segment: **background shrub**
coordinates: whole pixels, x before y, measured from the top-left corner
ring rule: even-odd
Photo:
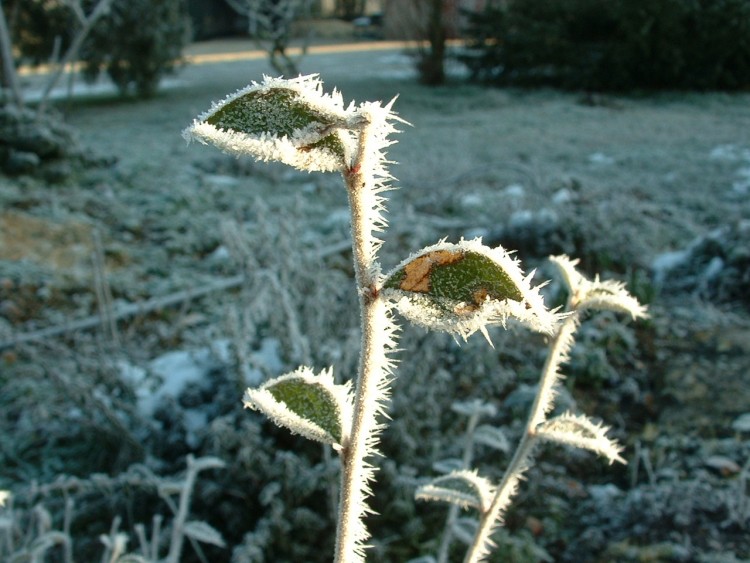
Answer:
[[[180,0],[119,0],[114,3],[111,11],[93,30],[82,51],[82,56],[85,61],[85,75],[92,78],[98,75],[100,68],[104,69],[123,94],[132,91],[141,96],[149,96],[154,94],[162,77],[172,71],[179,64],[182,49],[189,37],[185,3]]]
[[[98,21],[85,41],[80,52],[80,58],[84,64],[84,76],[90,80],[97,78],[102,70],[106,71],[122,93],[134,92],[142,96],[150,96],[155,92],[160,80],[179,64],[182,49],[189,39],[188,17],[184,0],[115,0],[109,12]],[[74,13],[61,2],[34,0],[23,2],[17,0],[4,5],[9,22],[14,46],[22,59],[33,64],[48,62],[55,52],[63,54],[72,41],[80,24],[76,20]],[[95,0],[87,0],[84,4],[88,14],[96,4]]]
[[[492,5],[480,13],[469,14],[467,34],[471,42],[464,60],[469,66],[475,79],[498,83],[528,86],[546,85],[566,88],[600,90],[659,89],[745,89],[750,87],[750,0],[615,0],[605,3],[589,0],[510,0],[506,5]]]

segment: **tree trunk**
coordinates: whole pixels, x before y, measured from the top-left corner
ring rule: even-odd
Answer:
[[[445,56],[446,34],[445,23],[443,17],[443,0],[427,0],[428,4],[427,38],[429,42],[430,46],[428,51],[422,53],[419,66],[420,80],[423,84],[434,86],[443,84],[445,81],[445,75],[444,62]]]

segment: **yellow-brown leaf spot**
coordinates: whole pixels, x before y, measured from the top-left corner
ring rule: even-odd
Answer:
[[[459,315],[470,315],[478,310],[489,295],[489,291],[484,287],[480,287],[472,292],[472,301],[459,304],[454,308],[454,312]]]
[[[406,291],[426,293],[430,292],[430,278],[433,268],[451,264],[461,260],[464,256],[463,252],[447,250],[436,250],[420,256],[409,263],[404,267],[404,275],[399,285],[400,289]]]

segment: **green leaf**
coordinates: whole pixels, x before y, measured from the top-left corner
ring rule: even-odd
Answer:
[[[303,367],[295,371],[269,381],[257,389],[247,389],[244,400],[245,406],[262,412],[277,424],[311,439],[332,445],[339,449],[345,442],[348,435],[347,423],[351,420],[351,403],[348,385],[335,385],[330,370],[325,370],[316,376],[309,368]]]
[[[464,302],[468,308],[479,307],[487,298],[500,300],[509,299],[521,302],[523,294],[501,265],[484,255],[471,250],[465,250],[459,249],[434,250],[418,256],[399,269],[386,280],[384,287],[423,294],[441,302]]]
[[[318,126],[322,128],[332,125],[334,121],[300,100],[300,94],[294,90],[280,87],[262,91],[251,91],[234,99],[220,107],[205,121],[219,128],[232,130],[248,134],[259,135],[264,133],[280,136],[291,135],[296,131],[311,126]]]
[[[567,412],[538,424],[534,431],[535,435],[545,440],[570,445],[592,451],[608,459],[611,464],[616,461],[625,464],[626,462],[620,454],[624,449],[614,441],[608,438],[606,434],[609,428],[594,422],[584,415],[577,415]]]
[[[505,434],[501,429],[487,425],[481,425],[475,430],[474,439],[476,443],[482,444],[505,453],[509,453],[510,449],[510,445]]]
[[[304,171],[339,171],[345,169],[353,146],[352,131],[357,128],[354,109],[344,109],[340,93],[327,94],[323,92],[322,83],[313,75],[289,80],[266,77],[261,84],[254,83],[232,94],[199,116],[182,134],[186,139],[214,145],[228,153],[252,156],[261,161],[279,161]]]
[[[474,471],[460,470],[437,478],[425,485],[418,488],[415,494],[416,499],[421,500],[442,501],[457,505],[464,508],[473,507],[483,512],[488,508],[492,498],[493,488],[489,481],[479,476]]]
[[[340,442],[342,425],[340,418],[340,411],[331,392],[322,385],[309,382],[296,378],[286,380],[267,387],[267,389],[278,402],[282,403],[292,412],[298,416],[318,426]]]
[[[505,325],[507,318],[517,319],[534,330],[548,334],[553,332],[558,321],[558,316],[547,310],[537,288],[530,287],[530,276],[524,276],[517,260],[501,247],[490,248],[482,244],[480,238],[455,244],[442,242],[423,249],[403,262],[384,278],[382,290],[385,298],[392,300],[401,314],[414,323],[433,330],[445,331],[465,338],[479,330],[489,339],[486,327],[492,325]]]

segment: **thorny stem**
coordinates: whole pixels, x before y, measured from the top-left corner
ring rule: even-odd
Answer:
[[[365,199],[369,170],[366,164],[368,139],[372,125],[367,123],[361,131],[358,151],[353,165],[344,175],[350,204],[353,258],[361,315],[361,336],[362,340],[355,394],[354,412],[350,437],[341,453],[342,469],[335,556],[335,563],[364,560],[361,543],[368,537],[362,520],[367,510],[365,498],[369,492],[368,482],[371,476],[372,468],[365,459],[373,444],[378,428],[376,417],[379,407],[377,400],[387,371],[381,363],[390,336],[383,333],[388,311],[385,301],[376,295],[377,271],[374,256],[375,241],[372,234],[373,227],[371,214]]]
[[[464,559],[464,563],[477,563],[486,557],[492,544],[491,537],[501,517],[503,511],[517,491],[517,486],[523,475],[530,465],[529,461],[537,442],[536,427],[546,419],[546,415],[554,398],[554,387],[559,378],[559,366],[566,357],[572,341],[572,337],[578,326],[578,313],[575,312],[568,316],[558,330],[550,346],[549,351],[540,379],[538,390],[519,444],[501,482],[497,488],[489,509],[482,515],[476,535]]]

